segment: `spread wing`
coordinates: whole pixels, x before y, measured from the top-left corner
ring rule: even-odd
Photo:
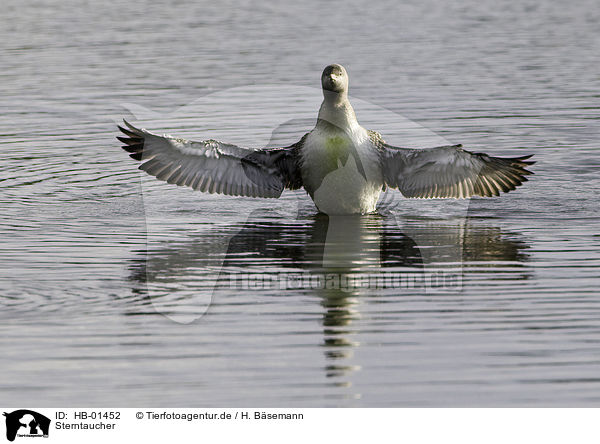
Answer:
[[[384,181],[390,188],[398,188],[404,196],[414,198],[466,198],[477,195],[487,197],[499,195],[501,191],[506,192],[513,190],[527,180],[526,175],[534,174],[525,168],[535,162],[526,160],[532,156],[508,158],[493,157],[483,153],[475,153],[463,150],[461,145],[443,146],[425,149],[414,149],[394,147],[383,142],[376,132],[371,137],[379,148]]]
[[[130,157],[142,162],[139,168],[158,179],[181,186],[187,186],[200,191],[238,196],[276,198],[280,196],[284,188],[296,189],[302,186],[301,176],[297,163],[297,152],[304,138],[297,143],[288,147],[265,150],[252,150],[211,140],[197,142],[183,139],[157,135],[143,129],[138,129],[124,120],[126,127],[118,127],[128,137],[116,137],[125,144],[122,148],[130,153]]]

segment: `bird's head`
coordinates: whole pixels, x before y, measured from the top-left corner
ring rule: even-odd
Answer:
[[[344,67],[338,64],[331,64],[326,67],[323,72],[321,80],[322,82],[322,87],[324,91],[328,91],[340,94],[347,92],[348,88],[348,76],[346,71]]]

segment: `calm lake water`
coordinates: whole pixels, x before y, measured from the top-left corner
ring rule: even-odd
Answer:
[[[166,8],[135,1],[92,3],[41,0],[5,4],[0,17],[0,141],[3,153],[0,159],[0,305],[0,397],[5,405],[65,406],[600,406],[600,265],[599,190],[600,7],[596,1],[503,3],[492,1],[432,2],[290,2],[280,5],[257,2],[176,2]],[[287,192],[277,201],[205,195],[144,178],[116,140],[116,122],[123,116],[152,130],[198,139],[213,138],[253,147],[291,143],[313,124],[320,101],[319,80],[323,66],[335,62],[346,66],[359,121],[395,144],[421,146],[450,142],[503,157],[535,153],[534,177],[518,190],[500,198],[439,202],[405,200],[396,193],[385,194],[379,215],[330,219],[318,215],[305,192]],[[368,275],[399,277],[399,286],[360,285]],[[320,285],[326,276],[353,277],[355,285]]]

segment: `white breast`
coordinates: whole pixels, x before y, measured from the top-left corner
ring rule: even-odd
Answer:
[[[304,186],[311,196],[315,204],[320,211],[327,214],[363,214],[375,211],[377,203],[383,184],[377,151],[373,147],[366,130],[359,126],[349,134],[339,130],[333,130],[329,127],[324,129],[318,126],[307,136],[302,149],[302,175]]]

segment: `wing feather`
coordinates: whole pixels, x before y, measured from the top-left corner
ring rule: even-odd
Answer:
[[[212,140],[198,142],[154,134],[144,129],[139,129],[124,120],[125,126],[119,126],[120,131],[127,137],[117,136],[118,140],[124,144],[122,148],[134,159],[142,162],[139,168],[160,180],[181,186],[186,186],[206,192],[242,196],[273,198],[279,197],[284,188],[296,189],[303,186],[297,160],[298,150],[304,140],[288,147],[265,150],[252,150]]]
[[[534,174],[526,168],[536,162],[527,160],[532,156],[507,158],[493,157],[483,153],[475,153],[462,149],[461,145],[444,146],[424,149],[415,149],[395,147],[385,143],[377,133],[371,131],[371,139],[379,149],[382,169],[386,186],[399,189],[404,196],[414,198],[468,198],[474,196],[498,196],[502,192],[510,192],[527,180],[526,175]]]

